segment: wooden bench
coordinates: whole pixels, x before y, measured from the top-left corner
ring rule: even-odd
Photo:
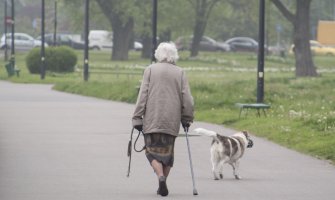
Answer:
[[[234,104],[239,108],[240,108],[239,117],[240,119],[242,112],[242,111],[246,109],[245,114],[246,112],[245,116],[247,116],[248,110],[251,109],[256,109],[257,111],[257,116],[259,117],[261,116],[260,111],[261,109],[263,112],[264,116],[266,116],[266,114],[265,110],[270,108],[270,105],[262,103],[254,103],[250,104],[242,103],[238,103]]]

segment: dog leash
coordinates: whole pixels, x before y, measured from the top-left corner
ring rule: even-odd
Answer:
[[[129,177],[130,173],[131,162],[132,148],[132,141],[134,130],[134,129],[133,127],[131,133],[130,138],[128,143],[127,154],[128,158],[129,156],[129,161],[128,168],[127,177]],[[137,150],[136,148],[136,144],[138,140],[140,135],[141,135],[141,132],[143,136],[143,131],[138,131],[138,134],[134,143],[134,147],[133,147],[136,153],[137,152],[141,152],[146,148],[145,144],[141,150]]]

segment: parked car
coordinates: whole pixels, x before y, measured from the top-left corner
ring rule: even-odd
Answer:
[[[50,34],[45,34],[44,38],[46,43],[50,46],[55,46],[53,45],[59,46],[63,45],[71,47],[75,49],[84,49],[85,45],[84,42],[80,41],[78,41],[74,40],[70,34],[56,34],[56,44],[54,44],[54,34],[52,33]],[[41,36],[40,36],[35,39],[41,40]]]
[[[310,40],[310,47],[313,55],[330,55],[335,56],[335,48],[323,45],[317,41],[313,40]],[[290,54],[293,54],[294,50],[294,45],[291,45],[291,47],[289,51]]]
[[[113,46],[113,33],[106,30],[91,30],[89,33],[89,38],[88,36],[89,41],[89,45],[91,49],[96,50],[111,50]]]
[[[90,49],[95,50],[111,50],[113,47],[113,33],[106,30],[91,30],[89,33],[89,45]],[[141,42],[135,41],[133,45],[130,49],[132,49],[138,51],[142,50],[143,48],[143,46]]]
[[[258,50],[258,42],[251,38],[247,37],[233,37],[235,38],[231,38],[225,41],[230,47],[231,51],[242,51],[253,52],[257,52]]]
[[[143,48],[143,44],[137,41],[136,42],[135,40],[133,49],[136,51],[141,51]]]
[[[227,44],[223,42],[218,42],[211,38],[207,36],[203,36],[200,42],[199,46],[199,50],[202,51],[230,51],[230,46]],[[182,36],[184,37],[179,37],[175,42],[175,44],[178,50],[189,50],[191,49],[193,36]]]
[[[36,47],[40,47],[42,43],[40,42],[42,41],[38,40],[35,39],[31,36],[25,33],[14,33],[14,36],[15,50],[30,50]],[[5,35],[3,34],[0,41],[0,48],[3,49],[4,49],[6,45],[10,50],[12,44],[11,35],[11,33],[7,33],[7,41],[5,41]],[[45,42],[45,46],[48,46],[47,42],[46,44]]]

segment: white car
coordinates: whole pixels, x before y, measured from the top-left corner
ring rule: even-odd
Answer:
[[[112,43],[113,37],[113,33],[105,30],[91,30],[89,33],[89,38],[88,36],[89,41],[89,45],[90,49],[95,50],[111,50],[113,46],[113,41]]]
[[[15,50],[30,50],[36,47],[40,47],[42,44],[43,43],[39,40],[34,39],[33,37],[25,33],[14,33]],[[3,34],[1,38],[0,44],[0,48],[3,49],[4,49],[6,45],[10,49],[12,44],[11,39],[11,33],[7,33],[7,40],[5,43],[5,35]],[[48,46],[46,42],[45,45],[46,48]]]
[[[143,44],[139,42],[135,41],[134,44],[134,50],[137,51],[141,51],[143,48]]]
[[[113,33],[106,30],[91,30],[89,33],[89,48],[93,50],[111,50],[113,47]],[[132,49],[139,51],[143,49],[143,47],[142,43],[135,41]]]

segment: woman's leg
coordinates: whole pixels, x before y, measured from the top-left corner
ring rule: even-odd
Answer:
[[[171,167],[169,166],[163,166],[163,173],[165,177],[168,177]]]
[[[153,160],[151,163],[152,166],[158,178],[162,176],[168,177],[171,167],[169,166],[165,166],[161,163],[156,160]]]
[[[152,160],[151,164],[158,178],[159,183],[159,187],[157,193],[158,194],[160,194],[162,196],[167,196],[168,194],[168,189],[166,183],[166,178],[165,174],[169,175],[168,174],[170,170],[165,167],[163,167],[162,163],[161,163],[156,160]]]
[[[164,172],[162,163],[161,163],[154,159],[151,163],[152,167],[154,170],[158,178],[162,176],[164,176]]]

